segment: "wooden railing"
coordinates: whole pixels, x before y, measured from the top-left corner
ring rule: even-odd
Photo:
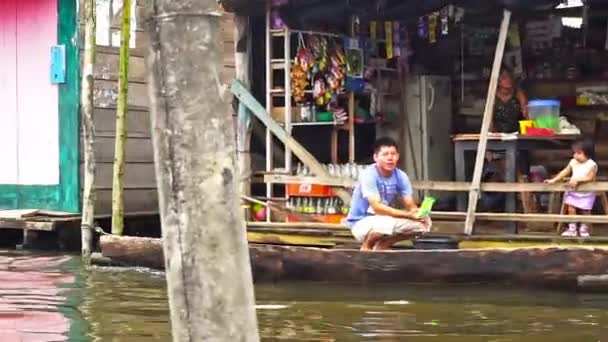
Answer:
[[[565,222],[608,223],[608,215],[572,215],[550,214],[500,213],[490,213],[476,212],[475,217],[481,220],[507,222]],[[351,188],[356,185],[356,181],[350,178],[328,177],[309,177],[274,174],[268,174],[263,177],[265,182],[280,184],[318,184],[331,186]],[[566,183],[555,184],[535,183],[481,183],[481,192],[501,192],[505,193],[514,192],[563,192],[568,190]],[[417,190],[424,190],[458,192],[468,192],[470,188],[470,183],[464,182],[436,181],[412,181],[413,188]],[[463,220],[467,217],[465,212],[432,211],[432,217],[439,219],[446,219]],[[582,183],[576,191],[592,191],[597,192],[608,191],[608,182]]]

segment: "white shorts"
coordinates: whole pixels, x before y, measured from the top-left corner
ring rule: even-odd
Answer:
[[[416,233],[414,232],[424,233],[430,231],[430,229],[432,224],[430,218],[427,217],[426,222],[423,223],[418,221],[401,218],[396,218],[389,216],[384,216],[372,215],[364,218],[355,223],[352,229],[353,236],[360,242],[362,242],[370,232],[380,233],[388,236],[406,233]]]

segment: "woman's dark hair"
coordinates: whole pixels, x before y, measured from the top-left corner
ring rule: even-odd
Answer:
[[[375,141],[373,148],[374,148],[374,154],[378,153],[382,147],[395,147],[398,153],[399,149],[397,142],[393,139],[389,137],[381,137]]]
[[[505,72],[509,74],[513,79],[514,75],[514,74],[512,69],[506,65],[503,64],[500,69],[499,75]]]
[[[587,158],[595,160],[595,146],[593,140],[590,138],[580,138],[575,141],[572,145],[573,150],[579,150],[583,152]]]

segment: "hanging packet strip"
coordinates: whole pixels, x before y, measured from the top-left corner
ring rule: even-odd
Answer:
[[[377,40],[377,22],[375,21],[371,21],[370,24],[370,37],[373,41]]]
[[[434,44],[432,43],[436,43],[437,39],[437,34],[436,36],[437,30],[437,17],[438,17],[436,13],[434,13],[428,16],[428,31],[429,43]]]
[[[385,28],[386,48],[386,53],[387,59],[391,59],[394,57],[393,50],[393,31],[392,22],[388,21],[386,22],[385,23]]]
[[[449,9],[446,5],[441,11],[441,35],[446,36],[444,35],[448,35],[449,25]]]
[[[400,33],[401,35],[400,29],[400,25],[398,22],[394,22],[393,25],[393,51],[394,57],[400,57],[401,55],[401,40]]]
[[[378,47],[377,43],[378,37],[378,26],[376,21],[371,21],[369,27],[370,40],[371,44],[369,44],[369,50],[371,54],[372,55],[377,56],[378,52]]]
[[[425,23],[425,18],[423,17],[419,17],[418,24],[418,36],[421,40],[425,40],[427,37],[427,31]]]

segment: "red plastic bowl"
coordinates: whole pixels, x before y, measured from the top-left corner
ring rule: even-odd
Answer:
[[[552,130],[547,128],[527,128],[526,131],[526,135],[529,136],[554,136],[555,134],[556,133]]]

